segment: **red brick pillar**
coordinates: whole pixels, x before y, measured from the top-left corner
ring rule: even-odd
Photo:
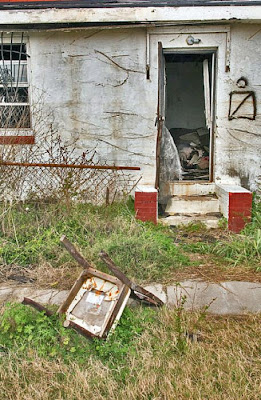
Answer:
[[[252,193],[233,193],[229,192],[229,204],[228,225],[228,229],[236,233],[238,233],[243,229],[245,225],[251,221],[252,205]]]
[[[216,192],[219,198],[220,204],[220,209],[225,218],[227,218],[228,222],[228,229],[235,233],[239,233],[243,229],[245,225],[251,221],[252,207],[252,193],[246,189],[242,187],[236,185],[222,184],[218,184],[216,187]]]
[[[158,214],[158,194],[157,190],[152,187],[141,187],[136,189],[135,196],[135,204],[136,218],[142,221],[151,221],[156,224],[157,224]]]

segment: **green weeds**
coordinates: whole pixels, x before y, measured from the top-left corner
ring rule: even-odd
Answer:
[[[254,268],[257,272],[261,272],[261,202],[257,201],[253,203],[253,209],[252,222],[247,225],[238,235],[231,235],[228,241],[221,241],[214,245],[212,249],[212,253],[215,254],[224,259],[224,261],[232,265],[245,264]]]
[[[123,271],[133,278],[143,281],[159,280],[166,277],[176,269],[189,264],[189,258],[178,248],[174,244],[168,228],[138,221],[134,218],[133,202],[126,204],[116,204],[106,207],[96,207],[89,204],[72,204],[68,209],[64,205],[50,204],[21,204],[6,209],[2,208],[2,214],[1,218],[2,230],[0,237],[0,260],[7,265],[14,264],[25,267],[47,262],[56,267],[71,261],[70,257],[60,244],[59,239],[64,234],[79,247],[84,256],[97,267],[104,270],[104,266],[99,259],[98,255],[102,249],[108,252]]]
[[[9,351],[14,351],[24,356],[30,354],[30,350],[35,350],[39,356],[47,358],[61,357],[67,361],[75,357],[74,353],[77,352],[78,362],[83,356],[86,352],[86,346],[88,349],[88,342],[84,342],[82,338],[74,332],[67,330],[62,326],[62,322],[54,315],[48,318],[43,312],[39,313],[32,309],[21,304],[7,304],[1,319],[0,343],[2,348]],[[83,352],[83,344],[85,344],[85,352]]]
[[[184,311],[182,298],[179,306],[177,310],[157,309],[138,307],[134,309],[126,308],[115,331],[106,341],[95,340],[90,341],[80,336],[72,330],[64,328],[56,316],[49,318],[23,305],[8,305],[3,312],[0,323],[0,398],[4,400],[39,400],[51,400],[62,399],[66,400],[97,399],[133,400],[158,399],[187,399],[196,400],[200,398],[218,400],[225,398],[229,400],[244,399],[258,400],[260,389],[260,317],[256,315],[246,315],[242,317],[216,317],[206,316],[204,310],[200,313],[188,313]],[[199,329],[201,334],[201,342],[192,342],[186,334]]]
[[[112,367],[116,363],[125,364],[125,359],[128,354],[136,355],[135,342],[145,329],[155,322],[155,312],[152,308],[138,307],[134,309],[126,308],[122,317],[115,331],[110,335],[106,341],[98,339],[88,340],[71,329],[67,329],[63,327],[63,319],[59,318],[57,314],[48,317],[42,312],[38,312],[31,308],[21,304],[13,303],[6,304],[6,306],[0,320],[0,348],[5,352],[14,351],[24,357],[30,357],[30,353],[36,352],[39,356],[48,359],[62,359],[64,362],[75,361],[80,364],[87,363],[89,358],[93,356]]]
[[[109,253],[118,266],[131,278],[142,283],[154,281],[158,282],[167,281],[172,278],[175,272],[192,264],[187,253],[197,253],[205,255],[211,255],[218,264],[227,266],[238,265],[248,266],[260,272],[261,234],[261,222],[260,203],[255,202],[252,222],[246,226],[240,235],[227,234],[225,238],[211,243],[204,239],[207,235],[206,228],[198,224],[192,224],[187,227],[173,230],[160,225],[156,226],[151,223],[144,223],[136,220],[134,214],[133,201],[129,200],[127,204],[113,204],[107,207],[71,203],[69,207],[63,204],[32,203],[9,206],[2,204],[0,211],[0,264],[29,268],[33,270],[35,266],[49,265],[50,269],[70,265],[73,271],[73,260],[59,242],[60,237],[65,234],[79,249],[86,258],[97,268],[106,272],[106,268],[99,258],[99,254],[102,249]],[[181,232],[185,232],[188,238],[177,245],[175,238]]]

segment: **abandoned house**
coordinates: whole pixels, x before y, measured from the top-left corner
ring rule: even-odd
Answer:
[[[133,178],[140,182],[133,188],[137,218],[157,222],[159,208],[168,224],[177,224],[190,218],[207,220],[214,227],[221,212],[227,219],[231,230],[239,231],[251,215],[252,192],[260,189],[261,166],[260,159],[261,127],[260,101],[261,95],[261,1],[251,0],[124,0],[58,0],[52,1],[0,0],[0,143],[2,148],[11,145],[23,153],[27,146],[34,146],[39,139],[35,121],[40,116],[33,111],[41,104],[41,114],[45,113],[44,124],[52,125],[66,143],[73,143],[80,155],[86,148],[95,148],[100,161],[112,166],[139,167],[139,171],[132,170]],[[52,121],[47,120],[52,110]]]

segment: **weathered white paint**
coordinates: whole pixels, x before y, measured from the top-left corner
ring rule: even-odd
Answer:
[[[253,22],[257,22],[261,21],[261,6],[220,6],[216,7],[206,6],[200,7],[163,7],[103,8],[54,9],[56,8],[43,10],[39,9],[23,10],[0,10],[0,24],[49,23],[64,23],[85,22],[94,23],[131,22],[154,23],[160,22],[169,23],[203,22],[201,21],[209,22],[237,20],[245,22],[249,21]]]
[[[71,142],[77,139],[78,152],[96,148],[99,157],[111,164],[122,165],[141,166],[144,178],[143,183],[154,184],[155,164],[155,144],[156,130],[155,125],[157,93],[153,96],[150,89],[152,85],[150,81],[146,80],[145,45],[146,36],[144,30],[108,30],[99,29],[89,32],[83,31],[75,32],[38,33],[30,34],[29,45],[31,76],[32,96],[40,90],[44,93],[43,105],[46,105],[46,115],[52,108],[54,116],[54,128],[60,132],[65,140]]]
[[[166,190],[167,193],[172,196],[202,196],[206,195],[213,194],[215,193],[216,185],[213,183],[198,183],[182,182],[174,183],[168,182],[170,183],[167,183],[168,188]]]
[[[261,121],[260,104],[261,88],[260,84],[261,78],[261,72],[259,67],[261,59],[261,49],[260,45],[261,31],[261,25],[238,25],[231,25],[231,49],[230,72],[225,72],[227,43],[227,33],[212,27],[214,33],[206,32],[202,27],[202,33],[197,33],[197,37],[201,39],[200,44],[194,45],[192,51],[208,49],[217,51],[216,81],[214,139],[214,180],[218,183],[224,183],[241,185],[251,190],[256,190],[261,174],[260,156],[261,140]],[[238,89],[235,82],[243,75],[249,80],[248,90],[254,90],[257,98],[257,115],[255,121],[240,119],[228,121],[229,99],[229,92]],[[184,49],[188,50],[186,39],[188,35],[188,27],[186,27],[186,33],[182,33],[182,28],[167,28],[161,34],[161,28],[154,30],[154,34],[150,36],[151,81],[157,81],[157,42],[161,41],[164,48],[172,51]],[[189,31],[193,35],[193,26]],[[195,31],[199,32],[198,26]]]
[[[261,138],[261,112],[260,108],[261,100],[261,88],[260,84],[261,78],[260,64],[261,58],[261,48],[260,44],[261,34],[260,25],[254,26],[244,26],[236,25],[231,28],[231,35],[232,39],[231,48],[231,72],[223,77],[224,87],[223,98],[219,100],[218,111],[216,119],[215,158],[216,156],[215,179],[216,183],[231,183],[241,185],[251,190],[257,190],[258,179],[261,177],[261,164],[260,160]],[[249,82],[248,90],[254,90],[257,101],[257,114],[255,122],[244,119],[236,119],[229,121],[227,117],[229,102],[228,92],[238,89],[236,85],[236,80],[241,76],[245,76]]]
[[[171,215],[167,217],[161,218],[159,220],[160,223],[167,226],[178,226],[183,225],[200,224],[204,224],[204,226],[208,229],[214,229],[219,227],[220,221],[220,217],[215,216],[211,215],[198,214],[198,213],[191,214],[185,213],[186,214],[176,215]]]
[[[230,72],[225,72],[227,57],[227,36],[228,28],[216,25],[183,27],[153,28],[148,36],[146,28],[124,29],[111,29],[99,28],[87,30],[28,32],[29,73],[32,105],[40,101],[45,115],[46,127],[51,122],[66,141],[71,142],[78,138],[77,146],[79,153],[87,149],[95,148],[101,158],[117,165],[140,166],[143,178],[141,184],[153,186],[155,181],[155,154],[157,130],[154,123],[157,109],[158,81],[158,60],[157,49],[159,40],[163,43],[163,47],[172,51],[179,50],[211,49],[217,51],[216,92],[214,152],[214,179],[217,183],[240,184],[252,190],[256,189],[261,172],[260,161],[260,148],[261,116],[260,109],[261,87],[261,73],[260,69],[261,53],[260,41],[261,35],[261,26],[256,24],[233,24],[231,26],[231,43]],[[229,92],[236,89],[236,80],[243,75],[249,80],[249,89],[255,91],[257,99],[257,116],[255,122],[242,119],[228,121]],[[33,10],[23,13],[5,12],[5,23],[13,21],[14,16],[21,23],[31,15],[30,22],[35,22]],[[188,46],[186,42],[187,35],[196,33],[201,39],[200,45]],[[146,65],[149,57],[150,64],[150,80],[146,79]],[[58,10],[49,10],[45,14],[54,13]],[[149,38],[149,56],[146,44]],[[39,11],[39,15],[44,16],[44,12]],[[51,109],[54,116],[49,117]],[[192,10],[197,13],[198,7]],[[70,10],[74,16],[75,10]]]
[[[137,185],[136,190],[135,188],[135,192],[152,193],[157,193],[157,189],[155,189],[155,187],[147,185]]]

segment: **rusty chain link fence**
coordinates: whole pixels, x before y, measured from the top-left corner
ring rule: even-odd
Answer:
[[[58,135],[51,133],[48,140],[36,142],[39,144],[23,146],[8,145],[1,146],[0,161],[0,200],[29,200],[36,201],[40,200],[49,201],[63,201],[68,202],[72,200],[88,202],[95,204],[111,204],[112,202],[121,200],[125,197],[130,194],[140,179],[140,175],[139,168],[110,166],[105,161],[100,161],[97,153],[95,150],[83,152],[79,157],[75,155],[77,152],[74,146],[64,145]]]

